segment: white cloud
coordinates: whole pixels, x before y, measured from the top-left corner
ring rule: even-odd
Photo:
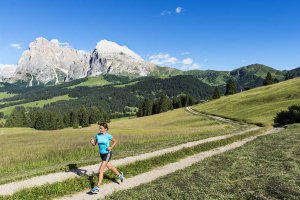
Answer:
[[[186,58],[182,60],[182,63],[185,65],[191,65],[193,63],[193,59],[190,58]]]
[[[158,65],[168,65],[172,64],[172,65],[177,63],[178,61],[179,60],[175,57],[173,57],[168,54],[165,54],[161,53],[159,54],[153,55],[149,57],[150,62]]]
[[[161,12],[160,15],[164,16],[171,15],[171,11],[167,10],[165,10]]]
[[[183,9],[182,7],[178,7],[175,9],[176,13],[180,14],[178,13],[180,13],[184,10]]]
[[[16,65],[10,64],[0,64],[0,77],[7,78],[8,78],[12,77],[17,67]]]
[[[191,65],[184,65],[183,67],[182,65],[180,69],[185,71],[190,70],[199,70],[200,69],[200,65],[197,63],[195,63]]]
[[[200,65],[196,63],[195,62],[192,66],[193,69],[200,69]]]
[[[12,43],[11,45],[10,43],[10,46],[19,50],[20,49],[22,49],[21,45],[16,43]]]
[[[59,40],[57,39],[52,39],[51,42],[55,43],[63,47],[69,48],[73,48],[72,47],[68,42],[59,42]]]

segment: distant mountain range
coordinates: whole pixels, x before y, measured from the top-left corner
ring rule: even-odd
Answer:
[[[145,61],[139,56],[125,46],[121,46],[113,42],[105,40],[100,41],[91,52],[85,52],[62,46],[56,41],[49,41],[46,39],[41,37],[30,43],[29,49],[24,52],[18,62],[18,64],[15,72],[11,78],[6,80],[9,82],[15,82],[19,81],[24,82],[28,82],[28,86],[43,84],[43,85],[48,84],[48,85],[61,83],[89,76],[96,76],[102,74],[124,74],[138,76],[146,76],[157,67],[153,64]]]
[[[110,74],[121,75],[131,77],[147,76],[164,77],[169,77],[179,75],[190,75],[195,77],[203,82],[212,86],[225,85],[229,78],[234,78],[240,90],[256,87],[261,85],[268,72],[275,78],[280,81],[286,79],[300,76],[300,68],[287,71],[280,71],[261,64],[255,64],[243,67],[230,71],[198,70],[182,71],[174,68],[158,66],[144,60],[137,54],[125,46],[121,46],[114,42],[103,40],[99,42],[91,52],[85,52],[62,46],[55,40],[48,41],[47,39],[41,37],[30,43],[28,50],[24,51],[13,74],[13,66],[6,67],[0,67],[0,81],[14,83],[24,83],[29,86],[38,85],[52,85],[91,76],[96,76],[106,74]]]
[[[275,78],[279,81],[284,80],[287,74],[293,74],[293,77],[300,76],[300,71],[298,67],[294,70],[286,71],[282,71],[260,64],[254,64],[246,66],[230,71],[225,71],[203,70],[199,70],[181,71],[176,69],[170,68],[158,67],[159,71],[155,75],[159,76],[160,75],[164,76],[185,75],[191,75],[197,78],[203,82],[212,86],[225,85],[229,78],[233,78],[237,83],[238,89],[241,90],[252,88],[263,85],[263,82],[268,72],[270,72],[273,78]]]

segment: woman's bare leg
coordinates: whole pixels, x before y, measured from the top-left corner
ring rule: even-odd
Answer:
[[[102,161],[101,165],[99,169],[99,178],[97,186],[98,186],[99,188],[102,183],[104,171],[105,167],[107,167],[107,163],[109,162],[105,161]]]
[[[120,175],[120,173],[112,164],[108,162],[106,165],[106,166],[108,169],[113,171],[116,175]]]

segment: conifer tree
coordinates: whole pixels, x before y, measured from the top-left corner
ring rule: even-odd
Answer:
[[[80,126],[85,127],[89,126],[89,117],[87,109],[85,107],[81,107],[78,113],[78,121]]]
[[[226,85],[226,90],[225,95],[229,95],[237,93],[237,89],[235,81],[233,79],[229,79]]]
[[[63,116],[63,119],[64,127],[68,127],[72,126],[70,120],[70,112],[68,111],[69,112],[65,112]]]
[[[182,107],[184,107],[188,106],[188,100],[187,95],[183,94],[184,95],[180,95],[180,99],[181,101]]]
[[[0,119],[3,118],[4,118],[4,113],[2,112],[0,112]]]
[[[98,108],[97,107],[93,107],[90,109],[89,124],[93,124],[98,122],[100,119],[100,112]]]
[[[159,105],[159,113],[168,111],[169,105],[170,104],[169,101],[168,97],[164,95],[160,98]]]
[[[176,108],[181,108],[182,107],[181,100],[177,97],[173,97],[173,106],[176,110]]]
[[[23,127],[27,126],[27,119],[25,113],[25,108],[23,107],[15,107],[14,109],[9,116],[6,122],[5,126],[8,127]]]
[[[263,81],[263,85],[265,85],[265,86],[273,84],[273,81],[272,76],[270,72],[268,72],[266,77],[265,78],[264,83]]]
[[[137,117],[142,117],[144,112],[143,111],[143,103],[140,103],[138,107]]]
[[[159,112],[160,107],[159,103],[159,99],[158,99],[154,101],[153,105],[152,114],[158,114]]]
[[[143,116],[147,116],[152,115],[153,103],[154,102],[150,99],[145,99],[143,106],[144,114]]]
[[[74,110],[73,109],[70,113],[70,125],[73,127],[78,127],[79,125],[78,119],[78,115],[76,111]]]
[[[220,97],[220,93],[218,87],[215,87],[214,92],[212,98],[215,99],[221,98]]]
[[[188,101],[188,105],[190,106],[194,104],[195,103],[195,99],[190,95],[188,93],[187,97]]]

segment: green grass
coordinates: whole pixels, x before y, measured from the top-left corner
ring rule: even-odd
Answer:
[[[33,107],[43,107],[45,105],[53,102],[66,100],[73,99],[66,95],[62,95],[64,96],[59,96],[51,98],[51,99],[36,101],[28,103],[20,104],[12,106],[7,107],[0,109],[0,112],[2,112],[6,115],[9,115],[16,106]]]
[[[106,80],[105,80],[103,76],[98,76],[100,77],[88,77],[88,80],[77,85],[74,85],[67,88],[71,88],[69,89],[74,88],[80,86],[101,86],[105,85],[112,84],[112,82],[110,82]]]
[[[206,143],[189,148],[185,148],[181,150],[174,152],[169,153],[146,160],[140,161],[127,165],[119,167],[120,170],[123,171],[127,179],[128,178],[149,171],[155,168],[163,166],[169,163],[175,162],[188,156],[192,155],[215,148],[229,144],[247,137],[261,134],[266,128],[256,131],[249,132],[242,135],[234,136],[227,139],[211,142]],[[18,192],[11,196],[1,197],[7,199],[17,199],[21,198],[30,199],[47,199],[61,196],[81,191],[86,188],[92,187],[98,181],[96,175],[90,176],[85,175],[85,176],[78,178],[69,179],[63,182],[45,185],[38,187],[23,190]],[[116,177],[110,172],[106,172],[105,175],[104,183],[108,183],[112,181]],[[117,198],[120,199],[125,199],[123,198]]]
[[[116,85],[113,87],[119,88],[123,88],[127,86],[133,85],[139,82],[140,81],[134,81],[126,84]]]
[[[105,199],[192,199],[289,199],[299,199],[300,193],[300,124],[292,126],[280,133],[261,137],[235,150],[209,158],[188,168],[169,175],[165,176],[150,183],[139,186],[132,189],[115,193]]]
[[[5,92],[0,92],[0,99],[3,99],[12,97],[16,95],[17,94],[13,94]]]
[[[251,123],[266,125],[271,125],[276,114],[277,113],[283,110],[287,110],[290,105],[300,104],[300,78],[297,78],[267,86],[260,87],[247,91],[233,95],[229,96],[224,96],[217,100],[212,101],[201,105],[193,106],[194,109],[200,111],[217,115]]]
[[[29,177],[37,174],[41,174],[55,171],[64,170],[68,164],[75,163],[79,165],[92,164],[99,162],[97,148],[93,148],[88,141],[98,132],[98,126],[94,125],[83,129],[75,129],[69,128],[61,130],[49,131],[40,131],[28,128],[4,128],[0,129],[0,144],[1,148],[0,155],[0,183],[8,182],[20,178]],[[120,158],[139,154],[152,151],[187,142],[219,135],[227,134],[240,129],[240,127],[222,123],[188,113],[182,109],[178,109],[166,113],[140,118],[121,120],[110,123],[110,132],[119,142],[114,152],[114,158]]]

